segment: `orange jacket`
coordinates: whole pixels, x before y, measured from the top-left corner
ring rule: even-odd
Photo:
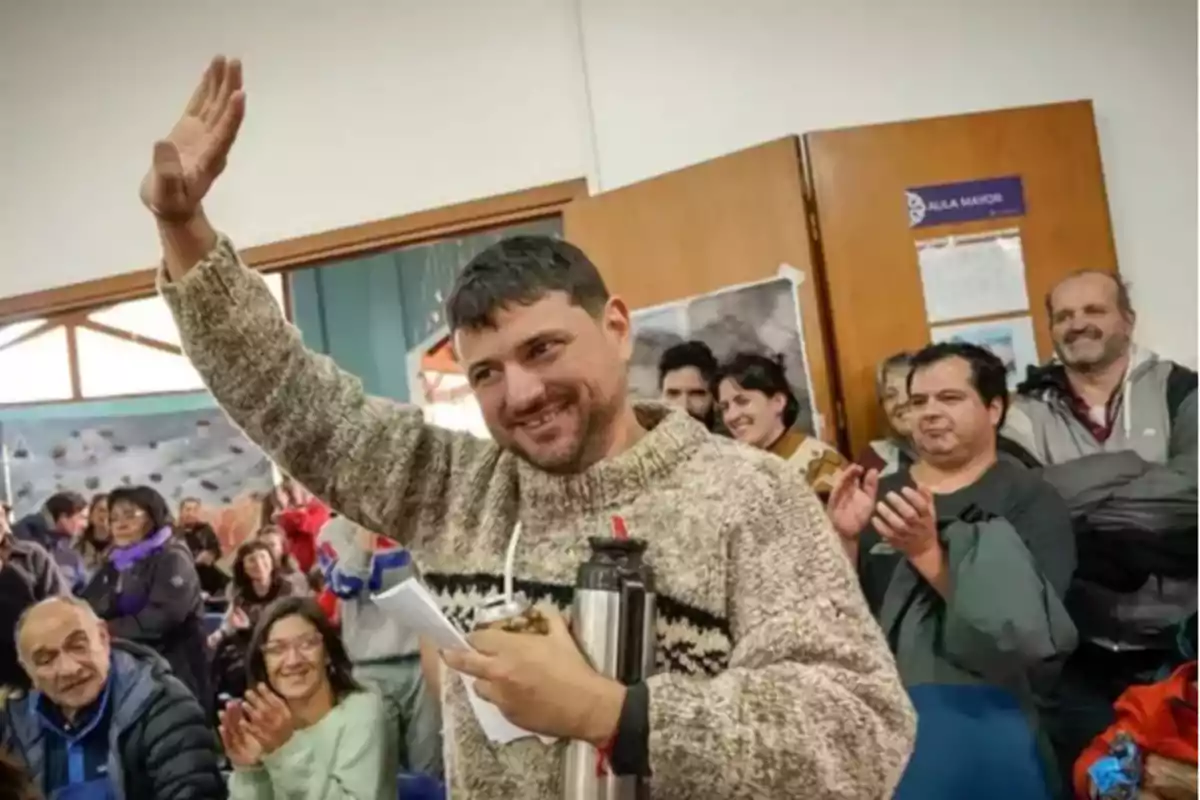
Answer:
[[[1126,732],[1145,754],[1155,754],[1190,764],[1197,764],[1197,662],[1193,661],[1180,666],[1168,679],[1149,685],[1132,686],[1122,694],[1114,705],[1117,721],[1094,740],[1075,762],[1073,778],[1076,797],[1085,800],[1090,797],[1088,770],[1093,763],[1109,754],[1109,748],[1119,733]]]

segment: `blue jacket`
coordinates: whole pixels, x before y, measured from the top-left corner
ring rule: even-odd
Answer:
[[[36,543],[42,547],[52,556],[60,571],[67,587],[71,592],[78,593],[87,581],[87,569],[82,555],[73,547],[69,537],[56,531],[44,512],[25,516],[12,526],[12,534],[19,540]]]
[[[97,744],[82,735],[70,743],[47,728],[51,724],[38,708],[44,702],[39,691],[10,701],[0,719],[0,743],[21,758],[46,797],[117,800],[194,800],[223,799],[228,795],[218,765],[218,743],[199,705],[185,686],[171,675],[165,660],[141,646],[114,639],[110,672],[102,704],[107,704],[107,731],[106,785],[46,786],[48,747],[67,746],[66,761],[82,765],[86,748]],[[83,781],[78,774],[67,778]]]

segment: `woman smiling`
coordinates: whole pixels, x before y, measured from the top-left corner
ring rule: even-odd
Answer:
[[[173,536],[168,504],[154,488],[141,486],[116,489],[108,497],[109,527],[112,543],[106,562],[93,576],[81,594],[107,626],[110,635],[133,641],[153,649],[168,661],[174,674],[204,703],[208,702],[207,656],[201,618],[202,604],[199,582],[190,551]]]
[[[789,384],[781,361],[753,353],[738,353],[722,365],[714,381],[716,397],[723,424],[735,439],[759,449],[766,450],[790,462],[801,471],[809,485],[820,495],[827,496],[836,478],[847,465],[846,460],[833,447],[795,427],[800,411],[800,404]]]
[[[389,752],[386,715],[380,698],[361,689],[351,676],[351,665],[341,641],[313,599],[288,597],[271,605],[264,613],[254,633],[249,656],[250,689],[243,700],[231,702],[220,715],[220,735],[227,755],[235,768],[229,787],[232,800],[310,799],[315,800],[389,800],[396,797],[397,753]]]

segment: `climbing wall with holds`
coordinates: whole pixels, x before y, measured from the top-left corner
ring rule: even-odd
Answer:
[[[174,509],[183,497],[198,497],[211,514],[261,496],[272,489],[270,462],[216,409],[121,417],[17,420],[0,424],[0,437],[6,449],[6,493],[17,515],[35,512],[48,497],[58,491],[74,491],[87,495],[133,485],[148,485],[160,491]]]

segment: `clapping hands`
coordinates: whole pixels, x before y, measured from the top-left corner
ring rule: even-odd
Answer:
[[[259,765],[264,757],[269,755],[284,745],[291,737],[295,730],[295,722],[286,703],[264,684],[260,684],[247,692],[244,700],[230,702],[220,714],[219,734],[226,753],[234,767],[246,769]]]

